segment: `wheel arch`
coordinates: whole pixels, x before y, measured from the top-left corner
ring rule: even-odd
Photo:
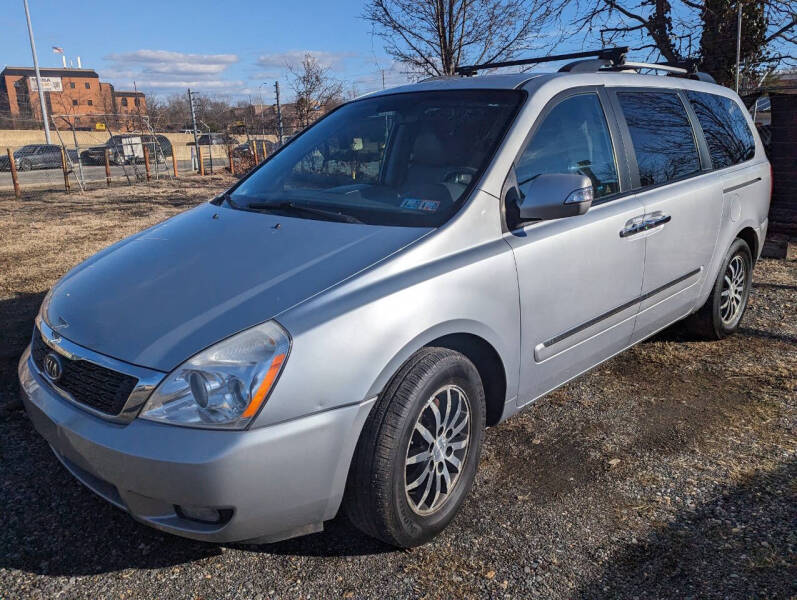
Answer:
[[[433,328],[417,336],[402,348],[384,368],[372,385],[368,398],[380,394],[407,361],[418,351],[427,347],[443,347],[462,353],[477,367],[484,386],[487,414],[487,425],[492,426],[500,422],[507,401],[508,391],[512,389],[513,383],[506,369],[505,363],[498,349],[501,345],[493,332],[484,325],[470,321],[452,321]]]
[[[735,238],[739,238],[746,242],[751,251],[753,263],[755,263],[759,255],[760,243],[758,238],[758,234],[752,226],[748,226],[743,228],[736,234]]]

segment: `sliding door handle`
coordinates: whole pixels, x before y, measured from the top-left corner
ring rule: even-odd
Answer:
[[[646,229],[651,229],[667,223],[671,221],[671,216],[660,213],[654,213],[646,217],[643,223]]]

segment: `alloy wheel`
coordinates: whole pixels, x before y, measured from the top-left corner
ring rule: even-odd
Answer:
[[[744,307],[746,280],[747,271],[744,259],[741,255],[737,254],[731,259],[726,268],[724,276],[720,300],[720,316],[724,324],[728,325],[732,323],[737,319]]]
[[[404,484],[406,497],[410,507],[416,514],[427,516],[437,512],[449,499],[459,480],[466,461],[471,433],[471,411],[469,399],[463,390],[455,385],[446,385],[433,394],[419,414],[410,437],[406,455]]]

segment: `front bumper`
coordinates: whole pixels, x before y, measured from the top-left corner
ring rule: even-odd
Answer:
[[[37,431],[46,439],[59,459],[75,477],[100,496],[129,512],[134,519],[169,533],[211,542],[270,542],[320,530],[324,521],[332,518],[339,508],[353,451],[373,399],[262,428],[240,431],[215,431],[165,425],[138,419],[124,426],[94,416],[71,404],[50,388],[33,363],[28,348],[22,356],[18,369],[23,403]],[[222,525],[198,522],[178,515],[177,505],[231,509],[232,517]]]

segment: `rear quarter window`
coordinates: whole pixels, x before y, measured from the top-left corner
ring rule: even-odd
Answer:
[[[687,96],[694,109],[703,131],[710,154],[713,168],[719,169],[734,165],[753,158],[755,151],[755,142],[742,110],[733,99],[722,96],[703,92],[687,91]]]

